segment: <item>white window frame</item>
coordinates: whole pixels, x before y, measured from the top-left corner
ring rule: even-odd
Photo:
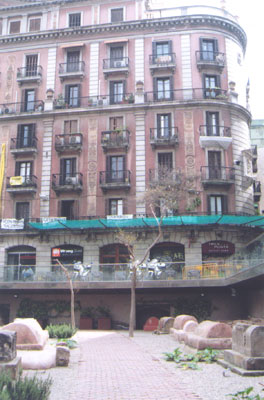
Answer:
[[[71,11],[73,12],[68,12],[67,15],[67,27],[70,28],[69,23],[70,15],[76,14],[80,14],[80,27],[83,26],[83,11],[77,11],[75,12]],[[70,27],[73,28],[75,27]]]
[[[32,33],[36,32],[40,32],[42,29],[42,14],[38,15],[30,16],[28,17],[27,26],[27,32]],[[40,19],[40,30],[38,31],[30,31],[30,21],[34,19]]]
[[[20,31],[19,33],[21,33],[22,23],[22,18],[19,18],[15,19],[10,19],[8,22],[8,34],[10,35],[14,35],[18,33],[11,33],[10,32],[10,27],[11,23],[16,22],[20,22]]]
[[[29,56],[37,55],[38,57],[37,61],[37,65],[40,65],[40,53],[26,53],[28,54],[24,54],[23,61],[23,67],[26,67],[26,58]]]
[[[118,198],[114,197],[115,198],[109,198],[108,200],[109,204],[109,214],[107,215],[112,215],[121,216],[125,214],[123,212],[124,202],[122,198]],[[111,209],[110,211],[110,202],[114,200],[118,201],[117,202],[117,214],[114,214],[110,213]],[[121,213],[120,211],[121,208]]]
[[[123,21],[119,21],[121,22],[126,21],[126,6],[120,6],[116,7],[112,7],[108,9],[108,20],[110,24],[111,22],[111,11],[115,9],[123,9]]]

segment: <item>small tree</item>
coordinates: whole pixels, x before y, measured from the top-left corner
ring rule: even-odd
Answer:
[[[178,210],[182,201],[185,201],[187,205],[192,199],[193,195],[197,195],[196,185],[197,177],[187,176],[177,171],[166,168],[160,168],[147,189],[141,200],[145,203],[147,207],[156,221],[158,231],[156,236],[147,248],[140,260],[136,260],[134,246],[137,240],[137,233],[128,233],[124,230],[120,229],[117,235],[118,241],[127,247],[130,256],[131,264],[131,300],[130,307],[129,330],[129,336],[134,337],[134,329],[136,318],[136,285],[138,268],[144,263],[148,256],[150,251],[158,242],[162,236],[162,224],[164,216],[173,214]],[[197,206],[199,206],[200,202],[197,202]]]
[[[74,300],[74,294],[73,283],[70,275],[69,272],[66,267],[63,266],[61,262],[57,259],[57,262],[64,273],[69,283],[71,296],[71,326],[74,331],[76,327],[75,324],[75,317]]]

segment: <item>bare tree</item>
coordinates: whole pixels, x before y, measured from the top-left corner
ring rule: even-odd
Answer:
[[[145,261],[149,255],[150,250],[156,245],[162,236],[162,226],[163,218],[168,215],[172,215],[179,209],[181,201],[183,201],[187,204],[192,204],[194,195],[197,196],[197,192],[196,187],[197,177],[190,176],[186,176],[178,171],[173,170],[166,168],[160,168],[152,177],[151,181],[144,195],[141,200],[145,203],[147,207],[156,221],[158,230],[157,234],[145,251],[140,260],[136,260],[134,246],[137,240],[137,233],[128,233],[124,230],[120,229],[117,235],[118,241],[127,247],[130,256],[131,264],[131,299],[129,325],[129,336],[134,337],[134,328],[136,320],[136,291],[137,273],[138,269]]]
[[[71,307],[70,305],[71,311],[71,326],[74,331],[75,328],[75,317],[74,300],[74,292],[73,283],[70,275],[69,272],[66,267],[63,266],[61,262],[57,259],[56,258],[56,262],[57,262],[64,273],[69,283],[71,295]]]

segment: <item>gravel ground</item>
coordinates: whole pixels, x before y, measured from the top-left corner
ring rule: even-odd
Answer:
[[[174,340],[168,335],[157,335],[151,334],[141,331],[137,331],[133,340],[143,349],[151,354],[155,358],[159,359],[168,370],[172,371],[175,375],[175,379],[177,379],[185,386],[190,388],[203,400],[220,400],[229,399],[233,398],[227,394],[233,394],[246,388],[252,386],[254,387],[254,394],[260,394],[264,399],[264,392],[260,392],[263,388],[260,384],[261,382],[264,386],[264,377],[243,377],[228,370],[228,376],[224,376],[223,373],[225,369],[216,363],[210,364],[199,363],[200,370],[184,370],[177,368],[175,363],[165,361],[164,359],[163,352],[170,352],[177,348],[183,349],[183,346]]]
[[[181,387],[185,388],[194,393],[202,400],[225,400],[233,398],[227,395],[242,390],[253,385],[255,394],[261,394],[262,387],[260,383],[264,384],[264,377],[242,377],[229,371],[228,376],[223,375],[225,369],[215,363],[211,364],[199,363],[200,370],[184,370],[177,368],[176,364],[172,362],[166,362],[164,358],[163,352],[170,352],[178,347],[182,349],[183,347],[168,335],[156,335],[149,332],[136,331],[134,336],[131,340],[144,352],[148,353],[152,358],[155,363],[159,362],[162,370],[166,369],[171,376],[172,373],[176,381],[180,382]],[[79,348],[71,350],[71,356],[69,368],[55,368],[45,371],[38,371],[38,375],[43,378],[49,375],[53,380],[50,400],[70,399],[73,397],[67,397],[67,393],[74,392],[74,386],[78,387],[78,365],[82,362],[89,362],[82,359],[82,355]],[[98,338],[107,334],[106,332],[94,331],[93,333],[89,330],[89,339]],[[76,338],[79,343],[83,343],[87,339],[85,331],[79,331]],[[128,333],[124,331],[118,333],[128,339]],[[35,371],[24,371],[28,375],[34,375]],[[96,397],[88,400],[101,400],[101,397]],[[262,395],[264,399],[264,391]]]

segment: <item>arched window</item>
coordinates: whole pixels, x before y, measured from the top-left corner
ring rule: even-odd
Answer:
[[[35,273],[36,263],[36,249],[31,246],[15,246],[7,249],[7,265],[5,271],[5,280],[9,281],[24,280],[32,280]]]
[[[164,243],[159,243],[154,246],[153,247],[150,251],[150,259],[158,259],[159,261],[176,262],[181,262],[185,261],[185,252],[184,245],[180,244],[181,243],[167,242],[162,242]]]
[[[100,263],[103,264],[115,264],[126,263],[130,262],[130,259],[128,250],[126,246],[121,244],[109,244],[111,245],[107,245],[100,248]]]

